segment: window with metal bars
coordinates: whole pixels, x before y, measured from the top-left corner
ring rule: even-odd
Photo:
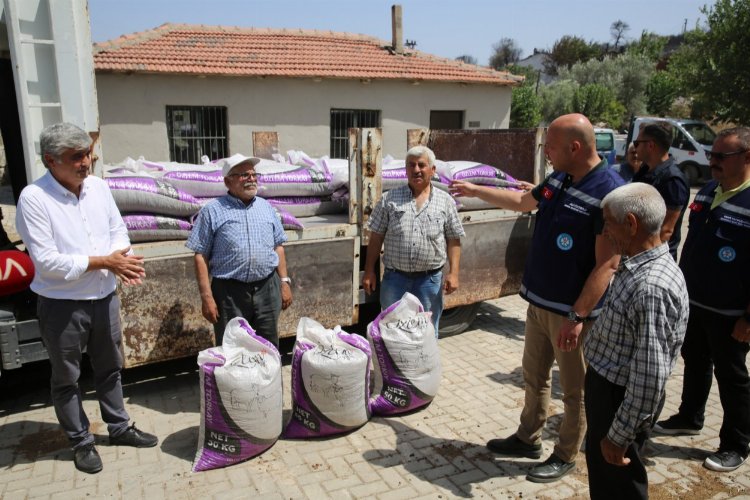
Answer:
[[[166,106],[167,128],[170,152],[170,160],[182,163],[200,164],[202,155],[206,155],[212,160],[226,157],[228,149],[227,108],[219,106]]]
[[[355,127],[364,128],[381,127],[381,114],[380,110],[331,109],[330,122],[330,158],[347,158],[349,149],[348,138],[348,129]]]

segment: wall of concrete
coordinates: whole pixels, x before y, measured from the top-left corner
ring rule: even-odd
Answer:
[[[269,130],[279,132],[280,150],[300,149],[312,156],[328,155],[330,147],[329,125],[331,108],[380,110],[384,135],[384,153],[403,158],[406,150],[406,129],[428,127],[431,110],[464,110],[464,128],[468,127],[469,122],[479,122],[479,128],[508,128],[510,113],[511,87],[467,84],[380,81],[362,82],[355,80],[323,80],[279,78],[213,77],[99,73],[96,77],[104,161],[109,164],[118,163],[128,156],[136,158],[140,156],[156,161],[169,160],[166,118],[166,105],[226,106],[229,129],[229,153],[252,153],[252,132]]]

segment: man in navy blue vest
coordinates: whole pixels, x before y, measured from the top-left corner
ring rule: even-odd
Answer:
[[[654,429],[658,433],[674,435],[696,435],[702,429],[706,404],[712,381],[712,368],[717,380],[721,403],[724,412],[718,451],[704,460],[704,467],[721,472],[736,470],[747,458],[750,439],[750,379],[746,363],[750,337],[750,127],[738,127],[722,131],[715,140],[709,156],[713,180],[699,191],[690,207],[689,229],[680,261],[687,285],[691,307],[686,337],[681,352],[684,362],[684,377],[681,403],[678,413],[666,420],[658,422]]]
[[[632,178],[632,182],[642,182],[654,186],[663,198],[667,207],[667,213],[663,223],[660,236],[662,241],[669,243],[669,252],[677,260],[677,252],[681,238],[681,228],[683,215],[688,203],[690,193],[688,183],[683,173],[669,154],[672,138],[671,126],[666,122],[655,122],[647,124],[641,128],[637,139],[632,142],[638,157],[644,163]]]
[[[599,313],[607,286],[619,263],[619,255],[602,235],[603,219],[600,204],[604,196],[624,182],[597,153],[594,130],[588,119],[580,114],[562,115],[552,122],[547,132],[545,153],[555,169],[541,184],[526,192],[505,190],[458,181],[452,182],[451,191],[459,196],[474,196],[502,208],[526,212],[538,209],[532,243],[527,262],[520,294],[529,302],[526,322],[524,352],[522,362],[525,385],[525,402],[517,432],[506,439],[492,439],[486,444],[490,450],[501,455],[540,458],[542,453],[541,438],[551,395],[551,369],[554,362],[558,363],[563,394],[564,414],[559,430],[559,439],[550,458],[530,470],[527,479],[534,482],[552,482],[572,471],[586,430],[583,393],[585,366],[581,344],[593,320]]]

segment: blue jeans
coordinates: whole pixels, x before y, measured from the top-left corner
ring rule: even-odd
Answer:
[[[435,335],[438,336],[438,326],[443,307],[442,282],[442,270],[440,270],[417,277],[410,277],[397,271],[386,269],[381,283],[380,298],[381,308],[384,309],[401,299],[405,292],[409,292],[418,298],[426,311],[432,311],[432,322],[435,329]]]

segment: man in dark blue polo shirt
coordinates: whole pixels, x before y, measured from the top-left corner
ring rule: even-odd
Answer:
[[[742,465],[748,457],[750,438],[750,380],[746,360],[750,345],[750,127],[738,127],[722,131],[716,138],[710,155],[710,167],[714,180],[699,191],[690,207],[689,229],[681,256],[680,266],[684,274],[690,299],[690,314],[685,340],[681,352],[684,362],[683,390],[678,414],[656,424],[655,431],[662,434],[679,435],[698,435],[703,427],[706,404],[714,375],[717,381],[721,403],[724,413],[720,431],[718,451],[705,459],[704,467],[721,472],[733,471]]]
[[[666,122],[656,122],[648,124],[641,128],[637,139],[633,141],[637,157],[644,163],[633,177],[632,182],[643,182],[654,186],[664,199],[667,208],[667,212],[660,234],[662,241],[669,243],[670,254],[677,260],[677,252],[681,238],[681,226],[684,212],[687,206],[690,192],[687,180],[669,153],[672,140],[672,133],[670,125]]]
[[[521,294],[529,303],[527,314],[522,365],[525,384],[525,402],[517,432],[506,439],[492,439],[487,444],[488,449],[502,455],[540,458],[542,453],[541,439],[551,395],[551,369],[554,362],[558,363],[563,394],[564,414],[559,430],[559,441],[548,459],[530,470],[527,479],[534,482],[552,482],[575,469],[575,459],[586,431],[583,394],[585,364],[581,347],[583,338],[592,323],[583,321],[598,315],[607,286],[619,263],[619,259],[610,243],[601,235],[603,220],[600,204],[604,196],[624,182],[597,153],[594,130],[588,119],[580,114],[563,115],[552,122],[547,132],[545,151],[555,170],[538,186],[527,192],[503,190],[456,181],[451,184],[451,192],[461,196],[474,196],[502,208],[526,212],[538,209],[532,243],[526,263]]]

